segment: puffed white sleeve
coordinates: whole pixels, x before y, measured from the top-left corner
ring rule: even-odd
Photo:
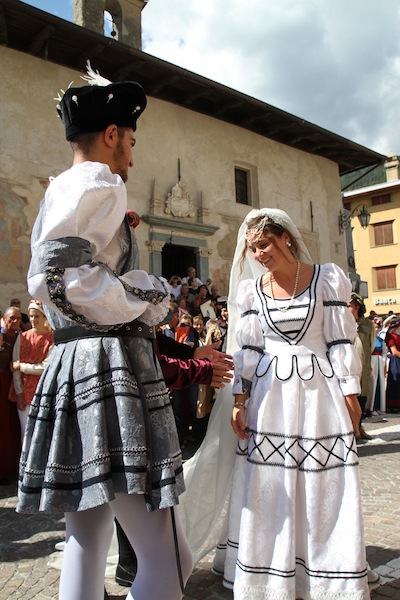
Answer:
[[[245,280],[238,285],[238,299],[237,303],[238,311],[238,320],[236,326],[236,339],[240,349],[233,356],[235,374],[232,389],[234,394],[240,394],[251,390],[251,386],[258,363],[264,352],[264,339],[259,317],[258,310],[254,302],[254,296],[255,284],[254,280]]]
[[[99,181],[92,177],[89,188],[83,190],[75,203],[61,202],[57,195],[61,187],[61,182],[47,199],[40,216],[40,233],[32,247],[32,260],[28,283],[29,294],[76,323],[91,326],[101,325],[112,326],[138,319],[149,325],[156,325],[168,314],[170,296],[166,282],[141,270],[132,270],[121,275],[117,274],[116,267],[121,251],[121,236],[126,206],[126,192],[119,177],[106,172],[99,172]],[[53,264],[49,263],[49,256],[53,256]],[[47,259],[46,267],[41,266]],[[65,197],[61,188],[61,198]]]
[[[360,359],[353,343],[356,336],[356,322],[348,307],[351,294],[351,285],[350,281],[339,267],[332,263],[323,264],[322,276],[323,280],[324,334],[328,348],[330,361],[344,396],[361,393],[360,378],[362,367]]]

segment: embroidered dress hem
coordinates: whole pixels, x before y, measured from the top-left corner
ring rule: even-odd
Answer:
[[[335,592],[331,592],[316,588],[308,592],[298,591],[294,592],[279,590],[269,590],[262,586],[247,586],[236,585],[234,589],[234,597],[243,600],[295,600],[299,599],[304,600],[370,600],[368,588],[364,591],[344,592],[346,591]],[[225,585],[224,581],[224,586],[232,590],[232,586]]]

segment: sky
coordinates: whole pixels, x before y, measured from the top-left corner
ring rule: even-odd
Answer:
[[[384,154],[400,154],[399,120],[400,96],[400,3],[396,0],[149,0],[142,13],[142,48],[145,52],[242,92]],[[73,20],[73,0],[24,0],[29,4],[67,20]]]

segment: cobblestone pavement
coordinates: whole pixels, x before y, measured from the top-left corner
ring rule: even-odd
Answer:
[[[367,553],[371,567],[381,575],[380,583],[371,587],[371,600],[400,600],[400,416],[388,415],[365,420],[365,428],[374,438],[370,441],[359,445]],[[28,516],[15,514],[16,490],[14,483],[0,488],[0,600],[19,599],[49,600],[57,598],[59,571],[47,566],[49,555],[53,553],[55,544],[63,539],[64,527],[63,519],[41,514]],[[232,592],[222,587],[221,580],[210,572],[210,556],[198,565],[189,581],[186,590],[185,600],[232,600]],[[106,585],[111,600],[125,598],[127,591],[108,578]]]

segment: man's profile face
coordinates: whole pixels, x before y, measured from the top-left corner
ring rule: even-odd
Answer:
[[[350,302],[349,304],[348,302],[348,307],[356,320],[358,320],[359,307],[356,303],[352,302]]]
[[[117,144],[114,151],[113,161],[114,161],[112,172],[121,176],[122,179],[125,183],[128,179],[128,169],[134,165],[132,151],[135,144],[135,137],[133,129],[127,128],[123,128],[123,136],[118,138]]]

